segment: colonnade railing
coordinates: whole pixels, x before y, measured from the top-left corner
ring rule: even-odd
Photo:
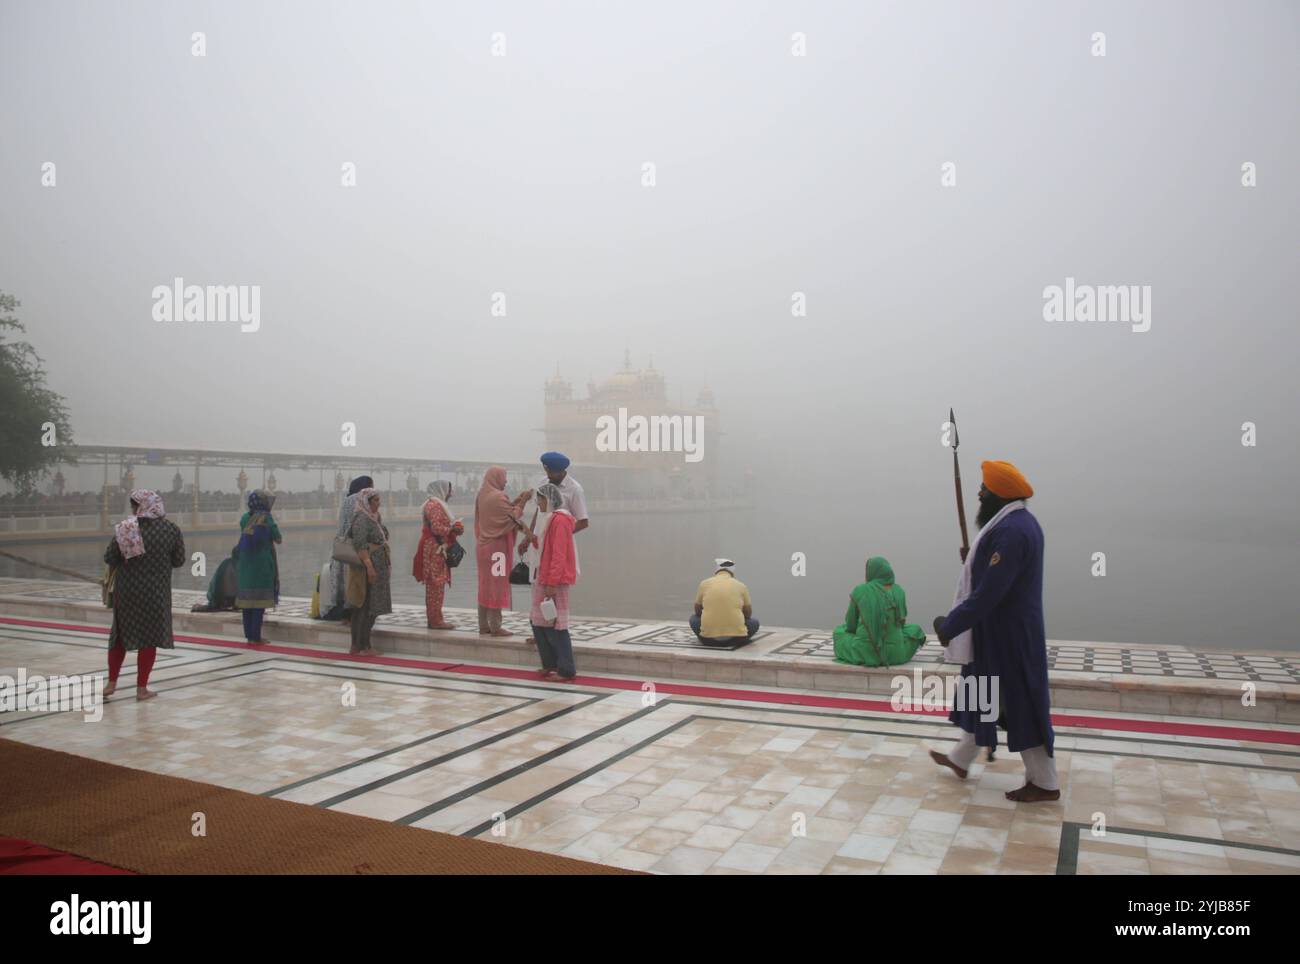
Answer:
[[[750,500],[732,498],[688,500],[620,499],[587,500],[590,514],[715,511],[751,508]],[[103,524],[102,514],[60,513],[35,516],[0,516],[0,534],[80,533],[107,532],[118,519],[112,519],[109,527]],[[169,514],[183,529],[197,525],[203,528],[236,527],[244,509],[225,510],[200,510],[197,514],[186,510]],[[336,524],[339,512],[335,507],[275,509],[274,516],[281,525],[290,526]],[[393,522],[416,522],[420,519],[421,505],[387,505],[382,511],[386,520]],[[452,502],[451,508],[455,514],[468,520],[473,514],[473,503]]]

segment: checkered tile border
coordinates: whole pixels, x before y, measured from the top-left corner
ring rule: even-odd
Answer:
[[[1048,644],[1049,669],[1055,671],[1219,679],[1300,684],[1300,659],[1262,655],[1229,653],[1204,653],[1146,648],[1095,647],[1067,644]],[[774,651],[779,654],[834,659],[832,636],[827,632],[802,634]],[[919,650],[915,663],[943,663],[940,647],[931,643]]]

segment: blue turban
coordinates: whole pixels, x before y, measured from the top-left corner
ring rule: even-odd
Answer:
[[[540,458],[541,463],[546,469],[556,471],[562,471],[567,469],[571,463],[570,459],[561,453],[553,451],[542,454]]]

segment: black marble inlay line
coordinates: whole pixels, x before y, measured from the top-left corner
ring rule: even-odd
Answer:
[[[22,632],[24,636],[12,636],[0,635],[0,641],[11,642],[34,642],[94,649],[105,651],[109,648],[106,644],[107,636],[101,636],[99,644],[91,642],[76,642],[65,639],[49,638],[60,631],[48,630],[39,630],[29,631],[24,627],[12,627],[0,623],[0,630],[7,632],[17,631]],[[172,649],[160,648],[160,654],[174,652]]]
[[[1062,823],[1060,841],[1058,849],[1057,875],[1076,875],[1080,838],[1078,830],[1085,825],[1067,821]]]
[[[92,642],[74,642],[69,640],[49,637],[62,631],[48,630],[39,630],[22,637],[16,637],[0,635],[0,642],[31,643],[61,645],[79,648],[89,648],[107,653],[108,648],[101,639],[99,645]],[[155,664],[156,668],[162,668],[166,665],[179,662],[177,668],[217,658],[229,658],[238,654],[233,652],[214,655],[201,660],[186,659],[183,653],[193,653],[210,652],[210,648],[206,647],[184,650],[180,647],[166,648],[159,647],[157,656],[161,661]],[[105,661],[96,672],[107,672],[106,655]],[[20,632],[26,633],[25,628],[19,628]],[[13,627],[4,627],[0,624],[5,630]]]
[[[223,656],[215,655],[200,659],[184,659],[180,657],[172,657],[167,660],[156,662],[152,672],[156,673],[161,670],[187,668],[194,665],[221,659]],[[107,676],[108,670],[106,663],[97,666],[90,670],[78,673],[44,673],[38,674],[47,678],[51,676],[79,676],[84,677]],[[135,677],[134,670],[128,671],[124,664],[120,678],[124,681]],[[210,672],[225,667],[215,667],[205,672]],[[154,682],[158,677],[151,675],[150,682]],[[28,679],[35,675],[29,671]],[[156,680],[162,683],[166,680]],[[122,688],[125,692],[125,683]]]
[[[838,732],[889,737],[901,736],[906,739],[921,739],[920,734],[902,734],[889,731],[876,731],[812,725],[775,722],[768,723],[736,717],[692,714],[661,732],[651,736],[551,788],[502,812],[507,819],[520,814],[562,791],[602,771],[611,765],[652,744],[664,736],[689,723],[701,720],[712,720],[747,723],[760,726],[802,728],[828,732]],[[1149,755],[1087,750],[1070,750],[1065,752],[1117,756],[1133,758],[1180,761],[1176,758],[1154,757]],[[1216,765],[1232,766],[1244,769],[1278,771],[1296,774],[1295,768],[1256,765],[1246,766],[1241,764],[1213,761],[1195,761]],[[488,820],[462,833],[461,836],[476,836],[491,828],[495,821]],[[707,706],[719,705],[682,700],[676,702]],[[832,715],[808,711],[784,711],[789,712],[801,712],[805,715]],[[1063,834],[1062,847],[1068,846],[1068,839]],[[1113,832],[1136,832],[1114,829]],[[1076,848],[1078,839],[1077,833],[1074,837]],[[725,710],[733,707],[719,706]],[[783,712],[773,709],[769,712]],[[1177,838],[1192,840],[1196,838]]]
[[[41,719],[66,715],[66,711],[53,711],[0,722],[0,726],[10,726]],[[226,666],[212,668],[194,673],[182,674],[167,680],[157,682],[169,682],[173,679],[180,679],[195,676],[201,676],[220,671],[227,668]],[[188,661],[174,668],[178,669],[204,662],[213,661],[228,656],[228,654],[218,654],[202,659]],[[160,686],[157,690],[160,694],[171,689],[178,689],[193,685],[202,685],[205,681],[200,681],[199,683],[185,684],[179,687],[171,687],[164,689]],[[105,707],[115,701],[110,697],[104,701]],[[169,668],[164,665],[163,669]],[[155,682],[152,678],[150,682]],[[107,672],[106,668],[102,671]],[[238,667],[229,667],[233,669]]]
[[[1149,838],[1174,840],[1207,845],[1215,845],[1233,849],[1251,850],[1300,858],[1300,850],[1296,850],[1263,844],[1190,836],[1161,831],[1135,829],[1107,826],[1105,835],[1124,834]],[[1092,825],[1087,823],[1067,821],[1062,824],[1061,840],[1058,852],[1057,875],[1076,875],[1081,838],[1084,831],[1091,832]]]
[[[350,681],[382,683],[386,685],[403,686],[420,689],[481,696],[499,696],[504,699],[526,699],[524,697],[506,693],[494,694],[473,688],[472,683],[478,681],[466,681],[471,683],[470,688],[459,688],[419,682],[422,677],[416,677],[412,680],[378,679],[368,679],[355,674],[326,672],[334,667],[321,666],[308,668],[269,667],[273,671],[304,675],[319,676]],[[441,677],[436,677],[446,682],[455,682]],[[278,661],[272,656],[271,661]]]
[[[1300,757],[1300,751],[1275,750],[1256,747],[1236,747],[1210,743],[1184,742],[1166,739],[1116,736],[1098,732],[1094,733],[1058,733],[1071,738],[1165,745],[1177,747],[1292,757]],[[674,697],[674,701],[679,703],[733,711],[739,710],[821,717],[851,721],[870,722],[882,722],[891,718],[869,715],[847,715],[826,711],[797,710],[771,706],[752,706],[739,702],[732,704],[720,703],[683,697]],[[947,726],[947,719],[939,719],[933,722],[914,718],[901,718],[890,721],[901,725],[920,726]],[[945,740],[952,738],[946,731],[937,738]],[[1062,746],[1062,752],[1087,752],[1073,750]],[[1183,762],[1194,764],[1202,761],[1189,759]],[[900,736],[911,737],[911,734],[899,733]]]
[[[1102,739],[1114,742],[1144,743],[1234,752],[1245,752],[1278,756],[1300,756],[1300,752],[1268,749],[1256,746],[1246,747],[1234,747],[1211,743],[1187,742],[1154,738],[1124,737],[1096,733],[1070,735],[1088,739]],[[879,717],[817,711],[798,710],[771,706],[750,706],[739,700],[733,705],[676,696],[675,702],[721,709],[742,709],[774,713],[782,713],[868,721]],[[489,678],[458,674],[454,677],[440,676],[438,678],[475,680],[490,686],[528,689],[550,693],[563,692],[579,692],[592,695],[599,695],[609,691],[569,686],[549,686],[538,684],[499,681]],[[358,665],[367,672],[382,673],[391,675],[444,674],[443,670],[406,669],[365,664],[339,663],[340,667]],[[259,662],[278,661],[312,667],[334,666],[337,661],[319,662],[315,659],[269,655],[267,659]],[[936,724],[927,720],[900,718],[892,722],[902,725],[930,726]],[[210,657],[212,659],[255,654],[256,650],[238,650]],[[176,648],[194,652],[208,651],[208,647],[198,644],[186,644]],[[478,691],[456,689],[452,692],[471,692],[483,695],[497,695]],[[220,667],[185,676],[202,675],[216,671]],[[1194,764],[1205,761],[1188,759],[1175,762]],[[182,665],[186,666],[208,660],[193,660]],[[55,714],[42,714],[29,720]],[[256,665],[254,662],[242,665]],[[1141,757],[1140,753],[1131,755]]]
[[[519,699],[523,702],[419,738],[400,745],[339,766],[274,789],[263,792],[261,796],[272,797],[354,768],[374,762],[383,758],[441,738],[464,729],[470,728],[495,718],[543,701],[541,697],[528,698],[518,697],[508,694],[499,694],[499,698],[506,699]],[[392,681],[382,680],[375,682],[389,683]],[[498,694],[477,694],[478,695],[498,695]]]
[[[534,728],[552,720],[562,717],[601,700],[609,699],[617,693],[603,696],[597,696],[566,707],[466,746],[412,766],[398,772],[317,802],[314,806],[329,807],[391,784],[412,775],[431,769],[444,763]]]
[[[266,658],[243,664],[239,667],[231,667],[232,669],[264,664],[282,662],[298,663],[312,669],[291,669],[274,666],[264,666],[256,672],[278,671],[303,675],[321,675],[341,679],[349,679],[357,677],[320,672],[328,667],[307,661],[301,661],[269,655]],[[423,685],[414,681],[400,681],[377,678],[362,681],[406,686],[472,695],[495,696],[508,699],[523,699],[525,698],[506,693],[497,694],[471,688],[460,688],[431,685]],[[168,691],[211,682],[216,682],[251,674],[239,673],[218,680],[202,681],[159,690],[160,694]],[[482,685],[502,685],[489,681],[476,678],[464,678],[468,684],[478,683]],[[194,674],[185,674],[173,679],[184,678],[219,671],[220,667]],[[561,688],[547,693],[576,693],[576,690],[565,690]],[[448,682],[459,681],[461,678],[444,680]]]
[[[697,715],[689,715],[658,732],[624,749],[610,758],[595,765],[518,804],[511,806],[502,813],[507,820],[534,807],[555,795],[587,779],[612,765],[658,741],[668,735],[698,719]],[[492,828],[496,821],[489,819],[460,834],[461,836],[474,837]]]
[[[671,699],[658,700],[628,716],[615,721],[526,762],[520,764],[400,818],[395,823],[410,824],[532,769],[575,749],[579,748],[617,729],[622,728],[651,713],[671,704]]]
[[[304,657],[275,654],[265,654],[287,663],[316,666],[327,665],[357,667],[368,672],[381,673],[392,675],[412,675],[430,673],[448,673],[443,667],[453,667],[466,665],[458,662],[440,661],[428,668],[418,667],[394,667],[337,659],[336,655],[326,651],[318,657]],[[534,683],[515,681],[497,681],[488,677],[458,673],[446,677],[449,681],[456,679],[473,679],[486,685],[546,692],[578,692],[596,695],[607,690],[564,684],[547,684],[541,681]],[[197,653],[211,652],[212,646],[207,644],[178,642],[173,650]],[[254,656],[264,654],[262,649],[236,647],[223,654],[227,658],[238,656]],[[411,658],[395,654],[380,654],[398,658]],[[93,645],[89,648],[104,649],[108,647]],[[88,644],[67,643],[67,645],[84,645]],[[194,660],[183,665],[200,661]]]
[[[205,662],[221,657],[213,656],[202,659],[187,659],[181,655],[173,655],[171,650],[161,650],[154,669],[171,668],[179,668],[201,662]],[[72,672],[58,671],[53,673],[41,672],[42,676],[58,675],[63,676],[92,676],[108,673],[107,658],[91,670],[80,672]],[[59,643],[53,640],[17,640],[0,637],[0,642],[36,642],[42,645],[49,644],[74,646],[80,648],[86,648],[83,644],[65,643]],[[90,647],[107,653],[107,649],[100,647]],[[27,666],[29,677],[36,674],[31,673],[32,666]]]
[[[366,681],[388,685],[405,685],[425,689],[434,689],[463,694],[521,700],[518,704],[487,715],[471,722],[453,727],[440,733],[413,741],[405,746],[378,753],[374,755],[301,780],[293,784],[263,793],[264,796],[271,796],[350,768],[422,743],[427,742],[507,713],[516,711],[526,706],[543,701],[542,697],[526,697],[505,693],[487,693],[470,689],[456,689],[434,686],[422,686],[417,683],[407,683],[394,680],[376,679]],[[205,680],[159,691],[160,693],[195,685],[207,685],[245,676],[277,671],[277,666],[263,666],[248,673],[236,673],[213,680]],[[342,678],[335,674],[297,670],[282,669],[278,671]],[[30,717],[9,722],[15,723],[60,714],[56,713],[46,713],[36,717]],[[276,662],[276,657],[272,656],[253,664],[244,665],[257,665]],[[203,675],[219,671],[220,667],[187,676]],[[215,659],[233,654],[220,654],[211,658]]]
[[[1072,749],[1067,750],[1062,748],[1063,753],[1124,757],[1168,762],[1189,763],[1234,767],[1239,769],[1283,772],[1293,774],[1300,773],[1300,768],[1257,764],[1246,764],[1230,761],[1190,760],[1186,758],[1164,756],[1108,750]],[[749,723],[757,725],[819,730],[829,732],[857,733],[865,735],[896,736],[905,739],[919,740],[925,738],[919,734],[904,734],[882,731],[852,729],[843,727],[831,727],[789,723],[766,723],[734,717],[700,715],[699,719],[709,719]],[[950,737],[940,737],[946,742]]]
[[[319,657],[271,656],[283,662],[303,666],[344,668],[387,675],[406,675],[418,678],[438,678],[450,682],[462,680],[468,683],[549,693],[581,693],[589,695],[599,695],[609,691],[605,689],[586,687],[570,684],[548,684],[540,680],[535,683],[519,681],[499,681],[489,675],[453,672],[454,668],[466,664],[445,662],[425,668],[407,668],[341,660],[325,655]],[[257,650],[248,650],[247,654],[256,654]],[[200,645],[196,649],[207,648]]]

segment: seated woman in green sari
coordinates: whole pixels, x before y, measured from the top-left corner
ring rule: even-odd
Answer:
[[[909,661],[926,640],[925,634],[919,625],[906,623],[906,598],[903,589],[894,583],[894,573],[888,561],[881,557],[870,557],[866,566],[866,581],[852,590],[844,622],[833,633],[835,658],[839,662],[875,667],[900,665]]]

